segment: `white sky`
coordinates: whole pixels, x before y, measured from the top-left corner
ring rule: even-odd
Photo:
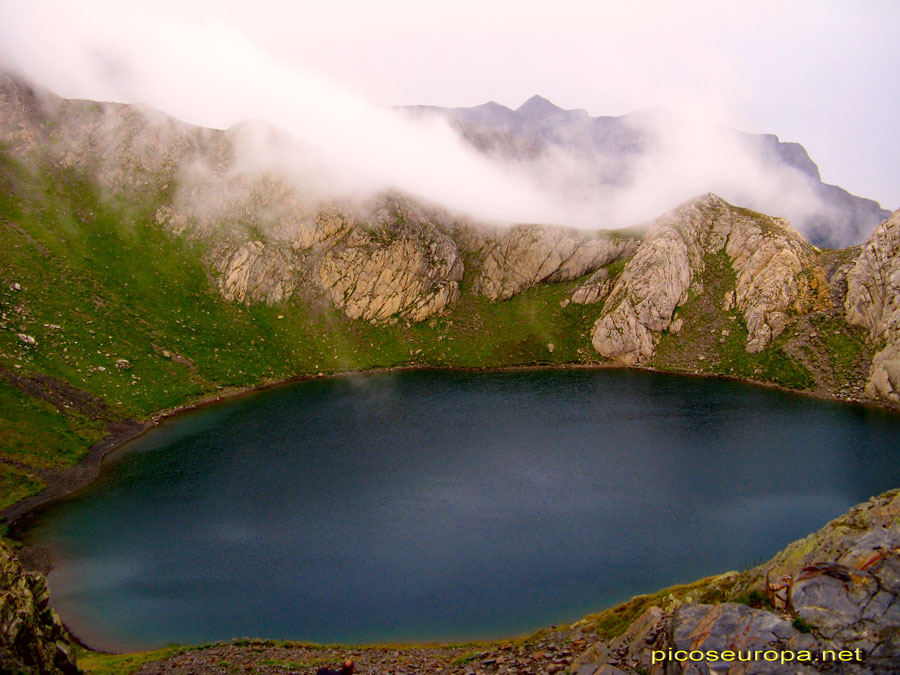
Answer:
[[[686,108],[746,131],[776,133],[783,140],[802,142],[826,180],[894,209],[900,206],[900,3],[893,0],[796,0],[640,2],[455,0],[447,3],[418,0],[275,2],[269,0],[178,3],[165,0],[150,2],[53,2],[0,0],[0,51],[8,61],[63,96],[146,102],[192,122],[224,127],[251,113],[267,119],[265,106],[222,105],[220,97],[206,96],[188,62],[203,58],[247,80],[262,63],[318,83],[316,91],[328,91],[333,101],[365,100],[383,105],[428,104],[469,107],[491,99],[514,108],[536,92],[567,108],[585,108],[593,115],[617,115],[654,105]],[[229,41],[238,46],[232,55],[220,53]]]

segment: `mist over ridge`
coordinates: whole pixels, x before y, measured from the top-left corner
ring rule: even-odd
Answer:
[[[27,43],[12,34],[5,61],[67,97],[76,91],[87,98],[140,102],[198,126],[226,129],[237,141],[231,171],[244,174],[279,173],[308,195],[328,200],[337,196],[362,202],[378,192],[399,191],[489,224],[550,223],[589,229],[626,227],[646,222],[689,198],[711,191],[734,203],[788,219],[814,243],[834,247],[860,243],[890,212],[820,181],[816,165],[800,145],[780,142],[776,136],[746,134],[706,120],[724,115],[726,104],[698,103],[687,113],[655,108],[617,117],[591,117],[585,110],[565,110],[536,95],[514,110],[494,103],[468,108],[406,107],[398,114],[313,67],[281,60],[233,24],[211,17],[164,18],[146,11],[104,13],[102,24],[61,4],[51,17],[31,16],[69,22],[72,30],[53,34],[52,50],[41,33]],[[287,137],[245,123],[256,119],[283,131]],[[217,196],[207,191],[203,198],[215,201]]]
[[[812,242],[832,248],[860,243],[890,212],[872,200],[856,197],[839,187],[823,183],[817,166],[800,143],[783,142],[774,134],[749,134],[683,111],[659,107],[617,116],[591,117],[584,109],[565,110],[536,94],[514,110],[491,101],[471,108],[442,108],[434,106],[411,106],[399,108],[413,119],[441,118],[449,121],[470,144],[492,160],[512,164],[531,177],[537,189],[551,191],[568,207],[569,223],[584,227],[587,214],[601,214],[604,222],[616,228],[645,221],[698,194],[712,192],[760,212],[787,218]]]

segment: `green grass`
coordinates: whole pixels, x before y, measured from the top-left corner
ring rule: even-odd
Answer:
[[[860,361],[866,357],[865,336],[865,330],[859,327],[850,326],[840,318],[824,313],[812,314],[810,320],[827,351],[831,367],[836,377],[848,378],[853,372],[860,367]]]
[[[798,362],[781,346],[786,338],[778,337],[763,353],[751,354],[746,351],[747,330],[742,321],[736,320],[730,333],[721,347],[718,357],[718,364],[713,368],[716,372],[733,376],[771,382],[792,389],[803,390],[811,388],[814,384],[812,373],[802,364]]]
[[[810,633],[813,628],[811,624],[802,617],[795,617],[792,623],[793,627],[801,633]]]
[[[755,590],[750,590],[734,598],[733,601],[739,603],[744,604],[752,608],[763,609],[770,611],[775,609],[767,597],[762,592]]]
[[[604,306],[565,304],[574,289],[585,280],[540,285],[503,302],[491,302],[470,287],[479,265],[472,252],[465,252],[467,271],[459,300],[440,316],[417,324],[374,325],[346,317],[313,291],[302,291],[280,306],[242,305],[226,301],[217,293],[205,262],[210,243],[174,236],[155,221],[156,210],[170,202],[178,186],[172,179],[161,193],[150,190],[120,197],[102,194],[88,178],[68,169],[41,166],[32,171],[0,151],[0,341],[0,366],[17,373],[49,375],[101,398],[116,415],[140,419],[223,390],[248,387],[302,375],[406,366],[493,367],[601,362],[590,342],[590,331]],[[664,370],[717,373],[808,389],[814,383],[810,371],[791,356],[781,338],[761,354],[745,353],[746,329],[739,314],[721,312],[722,294],[734,286],[734,272],[724,252],[705,257],[704,292],[694,293],[677,312],[686,325],[681,334],[664,333],[651,365]],[[0,455],[28,467],[45,468],[71,464],[102,436],[105,422],[68,412],[63,414],[44,402],[27,398],[0,378]],[[850,373],[862,358],[860,333],[830,324],[820,331],[837,371]],[[30,494],[41,486],[23,473],[6,475],[10,484],[23,477],[14,494]],[[611,279],[618,278],[628,261],[619,259],[606,267]],[[36,345],[25,344],[17,334],[33,336]],[[722,327],[730,333],[720,342]],[[8,288],[19,282],[20,292]]]
[[[580,281],[536,287],[506,302],[494,303],[474,293],[465,282],[460,300],[445,315],[417,324],[376,325],[349,319],[320,298],[298,295],[276,308],[258,304],[247,307],[220,298],[203,261],[209,244],[174,236],[155,222],[154,212],[171,198],[174,182],[165,193],[119,199],[100,194],[91,182],[71,171],[55,168],[32,172],[0,151],[0,234],[5,244],[0,251],[0,365],[18,374],[45,374],[101,398],[117,416],[141,418],[224,389],[242,388],[301,375],[412,365],[477,367],[572,363],[595,360],[588,332],[600,306],[561,305]],[[0,379],[0,456],[40,468],[71,464],[102,436],[105,423],[67,412],[63,414],[42,401],[30,399]],[[34,337],[36,345],[24,344],[19,333]],[[39,486],[32,481],[21,485],[28,493]],[[20,291],[8,288],[18,282]]]
[[[726,292],[733,291],[736,281],[736,276],[725,251],[704,256],[704,270],[698,281],[702,284],[702,291],[698,292],[696,282],[692,287],[687,301],[676,310],[676,316],[683,320],[684,326],[679,333],[664,332],[651,363],[660,369],[696,371],[771,382],[789,388],[801,390],[809,389],[815,382],[808,368],[794,359],[784,348],[787,334],[776,338],[762,353],[752,354],[746,351],[748,332],[740,311],[723,309]]]
[[[84,454],[85,450],[104,435],[104,425],[76,413],[60,414],[55,407],[41,400],[27,396],[0,377],[0,457],[40,468],[44,468],[74,463]]]
[[[631,258],[626,259],[619,259],[605,266],[609,275],[609,279],[613,281],[620,275]]]
[[[77,666],[89,675],[131,675],[141,668],[147,662],[163,660],[197,648],[191,647],[171,646],[151,651],[126,654],[104,654],[86,651],[81,652],[77,658]]]
[[[33,476],[21,469],[0,463],[0,509],[4,509],[20,500],[40,492],[46,485]],[[4,532],[1,536],[6,536]]]

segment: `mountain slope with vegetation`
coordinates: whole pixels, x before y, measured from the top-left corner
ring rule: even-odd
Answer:
[[[300,376],[403,366],[629,365],[745,378],[833,397],[897,403],[895,340],[896,215],[879,227],[863,249],[821,250],[808,243],[786,222],[731,205],[714,195],[701,196],[636,231],[591,232],[539,225],[492,228],[393,192],[364,201],[314,199],[288,171],[241,162],[242,127],[223,131],[198,128],[134,106],[62,99],[4,74],[0,78],[0,278],[0,472],[5,508],[42,489],[110,433],[127,436],[160,412],[231,391]]]
[[[360,199],[320,198],[282,165],[257,166],[243,159],[246,129],[205,130],[135,106],[61,99],[10,75],[0,74],[0,448],[0,506],[10,521],[43,499],[90,480],[104,452],[172,410],[249,388],[298,377],[392,367],[627,366],[738,378],[822,396],[900,408],[900,287],[900,211],[881,223],[863,246],[831,251],[811,245],[786,221],[732,205],[711,193],[691,200],[638,229],[598,232],[531,224],[503,228],[487,226],[397,192]]]

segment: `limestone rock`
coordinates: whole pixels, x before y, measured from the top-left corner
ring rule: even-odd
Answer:
[[[464,267],[456,245],[446,232],[431,222],[421,213],[412,213],[410,204],[390,199],[378,217],[379,228],[371,231],[356,229],[323,255],[316,270],[316,280],[336,305],[352,318],[360,318],[372,321],[385,321],[395,316],[412,321],[420,321],[441,311],[460,296],[458,282],[462,279]]]
[[[305,214],[303,204],[290,205],[298,196],[290,193],[268,215],[275,220],[256,224],[265,237],[242,242],[236,223],[250,221],[258,196],[249,195],[220,213],[223,222],[236,224],[228,238],[213,244],[208,258],[218,290],[228,300],[245,303],[264,302],[271,305],[283,303],[305,285],[324,294],[349,317],[379,322],[397,317],[417,322],[436,314],[458,298],[464,264],[442,213],[426,210],[397,195],[383,195],[366,210],[350,213],[336,206],[322,205],[314,215]],[[202,214],[194,215],[202,220],[185,226],[195,237],[206,231]],[[172,222],[175,216],[168,213],[157,216]]]
[[[293,293],[296,283],[296,263],[288,250],[271,245],[267,246],[260,241],[256,240],[241,244],[227,245],[214,249],[210,257],[211,265],[216,272],[216,284],[221,295],[227,300],[248,304],[255,302],[264,302],[270,305],[278,304],[288,299]]]
[[[821,561],[832,561],[856,567],[864,567],[869,558],[881,551],[887,551],[900,546],[900,490],[891,490],[867,502],[857,505],[816,532],[791,544],[760,569],[773,578],[795,574],[805,567]]]
[[[732,221],[725,248],[737,277],[735,288],[734,306],[741,310],[749,333],[746,348],[749,353],[758,353],[785,329],[789,310],[803,311],[796,305],[810,284],[820,285],[819,277],[815,272],[806,286],[801,285],[801,273],[812,263],[812,247],[785,220],[766,217],[749,217],[740,210],[732,210]]]
[[[900,403],[900,340],[890,344],[875,355],[870,370],[865,390],[866,395],[872,397],[882,397]]]
[[[613,236],[608,238],[559,227],[532,225],[520,225],[510,229],[496,238],[487,240],[480,252],[483,260],[480,274],[475,282],[475,290],[493,300],[505,300],[541,282],[558,282],[572,280],[632,252],[637,244],[634,239]]]
[[[705,268],[704,257],[724,252],[735,275],[734,294],[730,303],[742,312],[748,329],[747,352],[759,352],[784,330],[790,310],[796,309],[802,293],[801,272],[812,263],[812,247],[785,221],[734,207],[715,195],[708,194],[674,209],[655,221],[641,245],[616,282],[592,331],[592,343],[601,355],[630,365],[643,362],[652,356],[661,333],[669,327],[676,308],[687,301],[692,284]]]
[[[609,295],[611,284],[607,268],[600,268],[595,272],[581,285],[572,294],[571,301],[576,304],[593,304],[603,301]]]
[[[850,324],[866,327],[873,342],[886,344],[875,356],[870,371],[866,387],[866,395],[883,397],[895,401],[900,401],[900,209],[876,228],[864,246],[855,264],[847,275],[847,294],[844,306],[847,320]]]
[[[0,672],[73,675],[78,672],[69,638],[58,617],[49,606],[49,591],[44,577],[34,572],[25,572],[6,545],[0,542]]]
[[[37,145],[47,137],[43,124],[44,108],[58,99],[54,95],[30,85],[7,72],[0,71],[0,141],[9,151],[20,157],[34,151]]]
[[[900,338],[900,209],[875,229],[863,248],[854,266],[847,276],[848,290],[845,305],[846,316],[849,323],[867,328],[874,339],[894,341]]]
[[[818,647],[814,639],[806,638],[793,626],[791,621],[767,611],[752,608],[736,603],[723,603],[716,605],[690,605],[676,610],[669,629],[670,643],[676,650],[727,651],[739,652],[758,651],[783,652],[787,650],[794,652],[804,648],[812,653]],[[779,673],[801,675],[817,672],[813,667],[799,663],[782,664],[778,661],[767,662],[762,659],[751,659],[755,673]],[[692,675],[710,671],[702,669],[706,664],[688,662],[681,664],[681,672]],[[740,668],[741,664],[719,660],[709,662],[709,669]],[[743,672],[738,669],[728,672]]]

